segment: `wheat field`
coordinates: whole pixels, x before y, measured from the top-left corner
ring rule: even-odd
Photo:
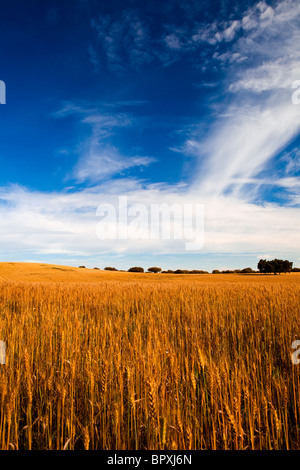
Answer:
[[[0,270],[0,337],[6,344],[6,364],[0,366],[0,449],[60,450],[87,449],[209,450],[214,449],[243,450],[300,449],[299,367],[291,361],[291,343],[300,336],[300,275],[294,274],[277,276],[207,275],[167,275],[78,271],[78,282],[67,278],[66,268],[57,269],[57,280],[45,281],[45,273],[39,265],[21,267],[29,276],[11,275],[17,266],[1,265]],[[53,265],[46,268],[52,274]]]

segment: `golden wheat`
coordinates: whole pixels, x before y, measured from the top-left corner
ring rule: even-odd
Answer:
[[[0,284],[0,339],[6,342],[6,365],[0,365],[0,449],[7,449],[299,449],[300,367],[291,362],[291,342],[300,337],[300,276],[257,276],[255,282],[248,278],[212,277],[141,277],[123,278],[110,276],[95,282],[75,283],[56,283],[5,281]]]

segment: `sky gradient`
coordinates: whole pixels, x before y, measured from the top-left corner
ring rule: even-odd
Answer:
[[[195,0],[154,2],[77,0],[71,1],[12,1],[3,3],[1,10],[0,80],[6,83],[6,105],[0,105],[0,248],[2,261],[32,261],[92,267],[114,266],[122,270],[133,266],[212,270],[250,267],[255,268],[260,258],[285,258],[300,266],[300,91],[300,5],[298,0],[259,1]],[[119,196],[127,196],[130,204],[201,204],[204,209],[204,246],[199,250],[187,251],[183,240],[139,239],[104,240],[97,237],[97,207],[101,204],[116,204]]]

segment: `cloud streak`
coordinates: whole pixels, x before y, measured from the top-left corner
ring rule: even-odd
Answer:
[[[142,156],[133,156],[127,157],[119,153],[118,149],[108,145],[107,146],[103,145],[96,139],[95,139],[87,143],[88,148],[81,157],[69,177],[80,183],[87,182],[96,183],[104,179],[117,175],[119,176],[127,170],[134,168],[138,168],[146,167],[155,161],[154,158]]]
[[[299,60],[300,56],[298,48],[300,33],[297,26],[300,16],[300,8],[298,2],[287,0],[279,3],[273,8],[262,2],[249,9],[240,21],[239,26],[244,28],[244,34],[238,38],[226,53],[229,57],[237,53],[239,57],[248,57],[255,46],[255,55],[241,64],[235,63],[230,65],[225,80],[229,98],[225,106],[219,106],[219,116],[211,127],[206,139],[197,140],[197,134],[186,142],[186,149],[199,157],[199,172],[194,181],[194,186],[198,188],[200,195],[219,196],[223,194],[230,194],[249,200],[251,193],[247,194],[248,188],[242,182],[250,178],[256,178],[258,191],[264,184],[263,180],[259,181],[259,175],[267,166],[271,159],[277,156],[300,134],[300,108],[292,103],[292,83],[300,74]],[[239,27],[235,26],[231,31],[237,31]]]
[[[53,116],[58,119],[73,117],[79,122],[81,126],[87,128],[86,137],[79,142],[77,152],[79,154],[78,160],[73,169],[67,176],[66,179],[70,179],[78,183],[87,183],[94,184],[102,180],[107,179],[116,175],[120,175],[130,169],[147,167],[156,160],[151,157],[140,155],[123,155],[119,150],[112,142],[117,132],[123,129],[133,128],[137,124],[137,120],[129,112],[121,112],[118,108],[122,107],[122,103],[108,106],[111,108],[108,113],[103,104],[95,107],[93,104],[85,103],[78,104],[72,103],[65,103]],[[126,106],[137,106],[138,102],[130,102]]]
[[[57,254],[75,257],[85,256],[95,258],[104,253],[134,255],[147,253],[148,255],[167,254],[180,255],[193,253],[186,251],[185,243],[187,239],[167,240],[149,238],[117,240],[101,239],[97,238],[97,225],[100,220],[97,214],[97,207],[101,204],[111,204],[118,208],[118,195],[127,195],[129,207],[135,204],[142,204],[149,209],[151,204],[198,204],[199,200],[197,193],[187,192],[181,187],[162,185],[146,186],[136,180],[115,180],[115,182],[73,192],[69,191],[47,193],[28,190],[17,185],[0,188],[0,216],[7,221],[1,232],[1,249],[3,257],[15,252],[16,245],[20,254]],[[285,208],[272,204],[260,206],[242,201],[235,198],[223,196],[215,199],[211,198],[202,201],[205,208],[205,244],[200,253],[256,253],[260,252],[281,253],[293,252],[300,249],[300,242],[299,238],[300,222],[297,208]]]

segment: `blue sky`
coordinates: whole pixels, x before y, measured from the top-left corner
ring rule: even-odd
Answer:
[[[300,78],[300,5],[297,0],[259,1],[166,1],[162,2],[77,0],[60,2],[54,1],[12,0],[1,5],[1,22],[0,79],[6,83],[6,105],[0,105],[0,210],[1,224],[0,241],[1,261],[33,261],[94,267],[115,266],[122,270],[134,265],[158,265],[165,269],[179,268],[200,269],[255,267],[261,257],[281,257],[300,265],[299,209],[300,197],[300,104],[292,98],[300,95],[292,85]],[[204,209],[204,245],[200,250],[186,251],[184,240],[140,239],[100,239],[97,235],[97,207],[101,204],[116,204],[119,197],[126,195],[130,204],[201,204]]]

